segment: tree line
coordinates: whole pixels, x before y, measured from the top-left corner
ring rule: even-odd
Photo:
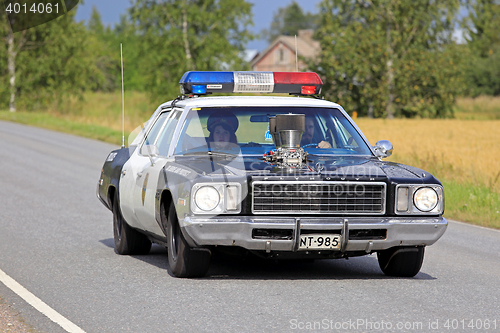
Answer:
[[[322,0],[317,13],[304,13],[296,1],[276,12],[269,28],[260,34],[270,41],[280,35],[295,35],[298,29],[311,28],[315,30],[315,39],[321,43],[321,53],[317,59],[307,60],[310,69],[319,73],[324,81],[323,94],[325,98],[340,103],[347,110],[356,110],[359,115],[374,117],[451,117],[455,99],[460,96],[500,95],[500,3],[496,0],[362,0]],[[0,14],[0,109],[41,110],[56,103],[62,106],[67,96],[82,96],[85,91],[114,91],[120,88],[120,60],[119,45],[123,42],[126,89],[148,92],[152,102],[159,103],[179,95],[178,80],[187,70],[249,70],[249,64],[243,60],[243,52],[248,41],[256,37],[249,31],[252,24],[251,4],[244,0],[134,0],[132,6],[114,27],[103,26],[99,12],[94,8],[88,23],[75,22],[74,10],[51,22],[22,32],[12,33],[4,13]],[[465,40],[457,42],[457,32],[462,32]]]

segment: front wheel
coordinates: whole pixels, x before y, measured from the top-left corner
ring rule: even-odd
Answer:
[[[191,248],[186,241],[180,229],[174,205],[170,204],[168,211],[168,215],[166,216],[165,205],[162,206],[162,218],[167,218],[167,244],[168,260],[171,271],[177,277],[185,278],[186,277],[203,277],[207,272],[209,267],[211,254],[207,249],[201,249]]]
[[[424,257],[424,251],[425,247],[420,246],[418,247],[394,247],[383,251],[379,251],[377,254],[379,265],[381,269],[386,275],[400,277],[413,277],[420,271]]]
[[[121,213],[119,206],[117,195],[116,194],[113,203],[113,220],[114,238],[115,250],[118,254],[125,255],[144,254],[148,254],[152,244],[147,237],[130,227],[126,222]]]

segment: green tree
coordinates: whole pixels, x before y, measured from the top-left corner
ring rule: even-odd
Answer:
[[[437,2],[430,0],[382,0],[378,1],[336,0],[325,0],[320,4],[321,22],[316,37],[320,42],[322,49],[318,63],[310,65],[323,75],[325,84],[323,91],[327,98],[336,100],[349,110],[355,110],[361,115],[390,118],[397,116],[445,117],[451,115],[454,101],[463,86],[463,79],[459,72],[462,49],[453,43],[452,38],[456,15],[460,5],[459,0],[445,0]]]
[[[492,45],[500,45],[500,2],[497,0],[475,0],[469,2],[467,7],[468,11],[468,15],[464,19],[462,23],[465,30],[465,38],[467,41],[469,46],[474,50],[476,54],[482,57],[490,57]]]
[[[278,9],[278,12],[273,15],[273,19],[269,30],[264,29],[261,33],[268,41],[270,43],[280,36],[280,35],[293,36],[297,34],[298,30],[305,29],[317,29],[319,17],[319,14],[304,13],[302,9],[296,1],[293,1],[290,5]]]
[[[120,80],[120,60],[119,45],[123,35],[116,35],[109,26],[105,27],[102,23],[101,16],[94,5],[89,22],[88,20],[87,29],[89,33],[87,38],[88,48],[93,57],[95,67],[89,78],[89,87],[94,91],[112,91],[118,88]]]
[[[5,107],[8,103],[10,111],[14,111],[19,107],[26,109],[38,109],[43,108],[54,102],[60,102],[69,95],[79,95],[89,87],[89,78],[92,72],[96,71],[88,45],[88,34],[83,24],[74,22],[75,10],[71,12],[45,24],[17,33],[12,33],[5,16],[0,18],[0,36],[4,42],[0,54],[0,62],[8,62],[8,71],[0,71],[0,104]]]
[[[481,94],[496,95],[500,95],[500,2],[497,0],[475,0],[468,3],[468,14],[464,19],[462,23],[465,31],[465,36],[471,55],[467,59],[466,74],[468,86],[468,93],[474,97]]]
[[[143,91],[147,91],[148,87],[147,83],[148,81],[147,77],[154,74],[147,74],[148,71],[154,70],[149,63],[149,56],[146,48],[146,44],[141,35],[137,31],[128,15],[121,15],[119,23],[115,25],[111,35],[106,37],[110,46],[111,54],[115,55],[119,65],[120,58],[119,47],[121,42],[123,44],[124,78],[125,89],[130,90]],[[121,82],[120,74],[120,70],[115,71],[116,78],[116,82]]]
[[[251,5],[244,0],[136,0],[130,10],[130,14],[141,41],[140,49],[142,59],[146,62],[145,79],[145,85],[150,92],[161,101],[178,95],[178,81],[184,72],[190,70],[198,70],[243,69],[245,64],[240,55],[246,43],[252,36],[247,28],[251,23]]]
[[[87,25],[89,30],[95,34],[99,35],[103,35],[105,30],[105,28],[103,24],[102,23],[101,16],[94,4],[93,8],[92,6],[92,11],[91,16]]]
[[[500,44],[492,44],[490,48],[488,55],[484,57],[482,57],[474,53],[474,50],[470,50],[471,55],[467,59],[467,65],[465,69],[468,95],[475,97],[482,95],[487,95],[500,96]]]

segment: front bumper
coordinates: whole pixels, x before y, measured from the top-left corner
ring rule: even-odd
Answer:
[[[272,251],[286,251],[293,252],[297,251],[301,233],[307,232],[330,233],[341,234],[341,252],[362,251],[369,252],[387,249],[396,246],[425,246],[434,244],[444,233],[449,223],[442,217],[351,217],[347,218],[333,217],[308,217],[294,218],[274,217],[228,216],[212,218],[194,217],[187,216],[180,222],[183,232],[191,246],[199,247],[206,246],[238,246],[250,250],[271,252]],[[253,229],[284,229],[291,230],[292,235],[291,239],[270,239],[253,238]],[[375,237],[371,239],[369,235],[370,231],[378,231],[375,229],[383,229],[374,233],[380,235],[382,230],[386,230],[385,237]],[[368,236],[362,237],[349,237],[350,233],[355,235],[356,231],[368,231]]]

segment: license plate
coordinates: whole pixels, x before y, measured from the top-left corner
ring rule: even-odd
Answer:
[[[299,250],[321,250],[336,249],[340,249],[340,235],[332,234],[308,234],[300,236],[300,241]]]

